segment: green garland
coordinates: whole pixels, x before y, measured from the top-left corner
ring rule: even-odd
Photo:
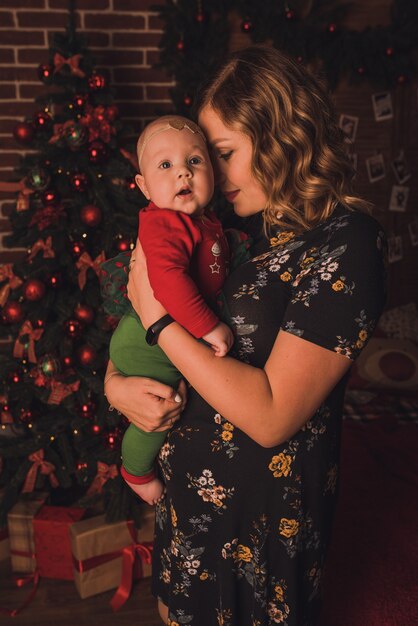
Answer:
[[[391,23],[387,26],[368,27],[361,32],[345,28],[342,24],[350,6],[338,0],[205,0],[167,0],[166,4],[153,7],[166,24],[160,44],[160,66],[165,68],[174,76],[176,83],[171,95],[177,112],[188,115],[196,88],[203,78],[214,69],[227,54],[230,35],[229,19],[233,10],[241,17],[241,29],[250,35],[252,42],[269,41],[276,47],[287,52],[303,63],[313,63],[320,66],[332,89],[336,88],[342,78],[346,76],[351,83],[368,82],[378,89],[388,89],[397,84],[406,83],[416,76],[413,54],[418,46],[418,3],[414,0],[395,0],[391,8]]]

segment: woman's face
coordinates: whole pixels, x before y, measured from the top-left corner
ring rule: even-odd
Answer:
[[[206,136],[209,144],[214,168],[216,181],[227,200],[233,204],[235,213],[243,218],[262,211],[267,203],[267,198],[259,182],[254,178],[251,168],[252,154],[253,150],[252,143],[249,137],[233,126],[226,126],[215,110],[210,107],[204,107],[199,116],[199,124]]]

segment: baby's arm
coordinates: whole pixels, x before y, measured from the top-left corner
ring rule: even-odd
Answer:
[[[209,333],[205,334],[202,338],[209,344],[210,344],[215,353],[216,356],[222,357],[226,355],[232,346],[234,341],[234,337],[232,332],[230,328],[225,324],[223,322],[219,322]]]

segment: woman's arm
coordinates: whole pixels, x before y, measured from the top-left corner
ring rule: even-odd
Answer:
[[[110,360],[105,377],[105,394],[110,404],[127,417],[130,421],[143,430],[148,432],[165,430],[174,424],[179,418],[187,400],[187,394],[185,382],[181,382],[178,391],[174,390],[169,386],[149,378],[132,376],[126,377],[119,373]]]
[[[177,323],[172,323],[159,334],[159,344],[169,358],[200,395],[224,417],[242,430],[263,447],[272,447],[285,441],[299,430],[314,413],[349,368],[351,362],[345,357],[284,331],[280,331],[267,361],[263,369],[248,365],[230,357],[216,358],[211,349],[197,341]],[[146,328],[164,314],[164,310],[154,298],[147,279],[145,258],[138,248],[135,255],[136,261],[128,283],[128,295],[135,309],[139,314]]]

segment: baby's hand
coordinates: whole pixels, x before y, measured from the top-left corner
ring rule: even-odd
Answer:
[[[211,331],[202,337],[206,342],[210,344],[216,355],[221,357],[225,356],[232,346],[234,341],[234,337],[232,332],[230,328],[225,324],[223,322],[219,322]]]

